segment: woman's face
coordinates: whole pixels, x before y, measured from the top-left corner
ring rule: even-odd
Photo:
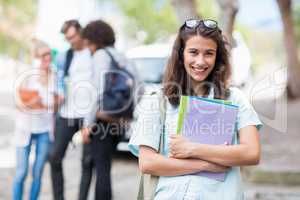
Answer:
[[[193,82],[201,82],[205,80],[214,68],[215,64],[217,48],[217,44],[211,39],[197,35],[191,37],[187,40],[185,44],[185,48],[183,53],[184,59],[184,66],[187,73],[192,79]]]
[[[51,49],[46,47],[45,48],[41,48],[38,52],[38,58],[40,59],[41,63],[41,69],[45,69],[45,70],[49,68],[49,66],[51,63],[52,58],[51,55]]]

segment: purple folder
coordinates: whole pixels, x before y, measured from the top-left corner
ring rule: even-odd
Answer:
[[[235,128],[235,124],[238,110],[238,107],[234,105],[227,101],[218,100],[203,98],[194,97],[188,96],[182,96],[179,111],[179,118],[178,122],[177,133],[181,134],[192,142],[196,142],[206,144],[220,145],[225,143],[232,144],[233,136]],[[220,181],[224,181],[226,177],[226,173],[199,172],[197,175],[203,176],[214,179]]]

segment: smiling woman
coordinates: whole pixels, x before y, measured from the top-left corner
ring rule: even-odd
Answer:
[[[216,22],[211,20],[195,20],[187,20],[179,30],[165,74],[164,79],[163,90],[153,94],[145,96],[136,110],[138,119],[129,143],[129,148],[139,159],[139,168],[144,173],[160,177],[151,199],[181,200],[186,199],[198,200],[202,199],[209,200],[240,200],[244,199],[240,170],[240,166],[258,164],[260,156],[260,145],[258,131],[262,124],[253,108],[241,91],[236,88],[230,87],[229,80],[231,72],[228,53],[225,47],[226,43]],[[181,95],[204,97],[227,100],[238,107],[238,111],[232,143],[228,145],[218,145],[204,144],[189,140],[179,135],[175,135],[179,112],[178,107]],[[203,171],[215,173],[220,172],[226,172],[226,177],[224,181],[219,181],[194,174]],[[161,105],[159,92],[167,99],[165,124],[161,124],[160,109]],[[165,126],[162,132],[161,125]]]
[[[229,61],[229,54],[226,48],[227,43],[224,38],[221,31],[217,26],[217,22],[210,20],[201,21],[199,20],[188,20],[180,29],[178,36],[175,41],[171,56],[164,78],[165,87],[164,88],[164,93],[168,98],[171,104],[178,107],[180,95],[194,95],[200,92],[200,95],[208,96],[210,86],[214,86],[214,98],[223,99],[227,98],[229,95],[229,81],[231,74],[231,67]],[[182,88],[178,88],[176,85],[168,83],[178,83]],[[189,87],[193,85],[198,87]]]

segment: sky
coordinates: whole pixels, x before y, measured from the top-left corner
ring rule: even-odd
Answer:
[[[239,23],[247,25],[250,27],[258,28],[262,29],[281,30],[281,22],[279,10],[277,6],[276,0],[239,0],[240,5],[240,9],[237,15],[237,19]]]

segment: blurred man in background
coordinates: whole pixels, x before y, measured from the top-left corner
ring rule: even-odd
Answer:
[[[72,139],[73,135],[82,127],[83,119],[86,113],[87,107],[87,100],[89,97],[89,92],[85,86],[89,81],[92,74],[91,67],[91,55],[89,50],[85,46],[80,34],[81,30],[81,26],[77,20],[69,20],[64,23],[61,30],[71,47],[67,52],[57,56],[56,63],[58,71],[58,87],[60,92],[64,98],[64,100],[57,114],[55,126],[55,138],[52,150],[50,152],[51,175],[54,199],[57,200],[64,200],[64,182],[62,162],[69,143]],[[81,186],[80,190],[83,196],[86,196],[89,186],[91,178],[90,168],[92,164],[92,160],[87,156],[83,155],[82,160],[83,174],[82,172]],[[83,153],[88,154],[89,150],[86,144],[83,149]]]

